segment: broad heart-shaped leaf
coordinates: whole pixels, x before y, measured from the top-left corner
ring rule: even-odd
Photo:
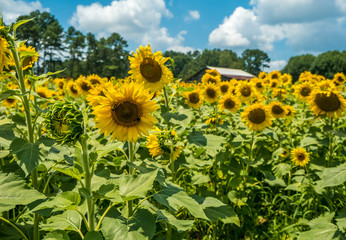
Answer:
[[[200,204],[209,220],[213,222],[216,222],[219,218],[222,222],[227,223],[233,223],[237,225],[238,226],[240,226],[240,222],[238,217],[231,206],[228,206],[228,205],[213,197],[206,197],[205,199],[199,196],[193,194],[193,198]]]
[[[286,186],[286,184],[283,179],[279,178],[275,176],[270,172],[268,171],[264,171],[265,179],[264,181],[270,185],[271,186]]]
[[[164,210],[160,210],[156,212],[157,216],[156,222],[163,221],[167,222],[171,225],[179,232],[183,232],[191,229],[193,225],[194,221],[195,220],[181,220],[177,219],[171,214],[168,211]]]
[[[0,138],[3,138],[7,140],[11,140],[12,141],[15,137],[13,129],[15,126],[15,124],[11,124],[7,123],[7,124],[0,125]]]
[[[42,239],[45,240],[70,240],[69,236],[68,235],[65,231],[61,230],[56,230],[51,232],[50,232]]]
[[[47,219],[47,223],[45,224],[41,224],[41,229],[44,230],[48,231],[59,230],[69,230],[78,232],[80,231],[81,223],[82,218],[78,212],[74,210],[67,210],[61,214],[55,215]]]
[[[45,197],[43,194],[34,189],[31,189],[27,187],[24,180],[17,176],[11,173],[7,175],[0,172],[0,213],[6,211],[15,207],[15,205],[26,205],[39,199],[44,199]]]
[[[187,139],[189,143],[194,144],[197,146],[201,146],[205,148],[208,154],[212,156],[215,156],[220,149],[222,144],[223,144],[227,141],[226,140],[223,136],[219,136],[211,134],[204,134],[200,131],[196,131],[194,130],[188,135]]]
[[[335,213],[327,213],[326,215],[322,216],[319,217],[309,222],[311,229],[307,231],[301,233],[301,234],[298,239],[299,240],[312,240],[310,239],[317,240],[332,240],[336,231],[337,231],[337,226],[331,223]]]
[[[154,181],[157,176],[158,172],[158,168],[157,170],[143,174],[137,175],[124,175],[119,178],[117,182],[119,186],[119,193],[123,198],[125,200],[132,200],[138,198],[144,198],[146,195],[147,191],[151,189]]]
[[[324,187],[330,187],[337,186],[343,184],[346,180],[346,163],[344,163],[336,167],[329,168],[325,168],[323,171],[321,179],[321,185]]]
[[[51,197],[46,201],[40,204],[33,209],[31,210],[34,212],[38,210],[49,208],[55,208],[66,209],[72,206],[76,206],[80,203],[81,199],[80,194],[76,192],[67,191],[69,192],[64,192],[57,195],[58,196]]]
[[[58,166],[54,166],[52,167],[53,169],[66,175],[76,179],[80,181],[82,179],[83,173],[80,173],[78,169],[73,166],[69,166],[59,165]]]
[[[111,218],[106,216],[102,222],[101,230],[105,239],[106,240],[140,240],[152,239],[156,231],[156,227],[155,220],[154,216],[146,209],[138,209],[132,217],[128,220],[122,217],[116,218]]]
[[[90,231],[92,232],[88,232],[85,236],[83,240],[103,240],[103,238],[101,234],[95,231]]]
[[[169,185],[169,188],[166,188],[157,193],[153,194],[154,198],[161,204],[165,206],[174,211],[178,211],[179,209],[183,207],[187,208],[190,213],[195,217],[197,218],[208,219],[203,210],[196,200],[189,196],[183,189]]]

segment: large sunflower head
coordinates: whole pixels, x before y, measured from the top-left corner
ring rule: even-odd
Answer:
[[[324,91],[318,90],[316,90],[312,92],[308,102],[311,110],[314,114],[316,116],[326,115],[328,117],[337,117],[335,118],[341,117],[346,108],[346,101],[344,97],[337,91],[335,90]]]
[[[131,71],[130,69],[129,74],[132,74],[133,78],[139,81],[144,83],[145,88],[149,88],[153,92],[161,90],[163,86],[168,84],[172,80],[173,76],[172,72],[164,64],[170,59],[163,57],[162,53],[158,52],[152,53],[150,45],[148,45],[145,47],[140,46],[137,50],[135,54],[133,51],[133,57],[129,57]]]
[[[248,107],[241,113],[241,117],[242,119],[251,130],[262,130],[267,127],[269,127],[272,123],[272,115],[270,111],[267,106],[262,103],[257,103]]]
[[[304,166],[308,163],[310,159],[309,158],[309,152],[308,154],[304,148],[302,148],[298,147],[291,150],[291,159],[295,164],[300,166]]]
[[[198,109],[203,103],[203,97],[200,90],[198,89],[196,89],[190,92],[185,92],[184,94],[184,98],[185,96],[188,105],[194,109]]]
[[[223,95],[227,94],[230,88],[230,83],[227,81],[223,81],[225,82],[221,82],[219,85],[220,91],[222,95]]]
[[[153,116],[149,115],[154,112],[158,107],[155,101],[151,100],[152,96],[149,92],[149,90],[144,88],[142,84],[135,82],[130,82],[119,86],[108,89],[104,92],[105,96],[100,99],[98,105],[93,107],[94,120],[96,123],[96,127],[100,129],[100,132],[106,135],[111,135],[111,139],[116,139],[122,141],[136,142],[138,138],[148,134],[148,130],[151,129],[157,120]]]
[[[305,83],[297,84],[294,87],[294,93],[297,98],[304,102],[306,102],[308,99],[310,95],[314,88],[314,87],[315,86],[308,82],[303,82]]]
[[[276,118],[282,118],[286,117],[286,110],[284,106],[283,106],[281,102],[275,101],[276,102],[272,102],[269,106],[269,108],[273,117]]]
[[[233,94],[229,93],[225,95],[220,99],[218,106],[219,110],[222,111],[227,110],[233,112],[231,113],[236,113],[239,109],[241,105],[241,103]]]
[[[255,88],[252,83],[245,81],[240,81],[240,83],[238,84],[236,89],[237,95],[242,102],[249,101],[257,94],[257,92]]]
[[[72,80],[67,83],[67,88],[69,95],[73,97],[74,98],[78,97],[80,95],[80,91],[77,83]]]
[[[209,83],[218,85],[221,81],[221,76],[219,75],[214,75],[207,73],[205,73],[202,77],[201,82],[202,80],[202,84],[209,84]]]
[[[42,87],[38,87],[36,90],[36,92],[41,98],[45,98],[46,99],[52,97],[52,92],[46,87],[40,86]]]
[[[32,68],[33,64],[38,61],[39,56],[38,52],[36,52],[34,47],[30,46],[28,47],[24,44],[22,44],[19,48],[19,52],[22,63],[22,66],[23,70],[30,68]]]
[[[217,102],[220,96],[220,90],[218,86],[214,84],[210,83],[209,83],[205,85],[204,86],[202,90],[202,95],[205,101],[210,102],[208,103],[212,103]]]

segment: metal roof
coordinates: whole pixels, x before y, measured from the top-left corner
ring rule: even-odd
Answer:
[[[205,66],[209,69],[214,69],[218,71],[221,75],[228,76],[239,76],[251,78],[254,78],[255,76],[242,70],[238,69],[223,68],[219,67]]]

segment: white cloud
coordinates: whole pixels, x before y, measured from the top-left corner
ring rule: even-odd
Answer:
[[[185,16],[185,21],[189,21],[196,20],[200,19],[200,15],[199,11],[195,10],[191,10],[188,12],[189,14],[186,18]]]
[[[274,60],[276,61],[272,61],[268,64],[270,65],[269,68],[267,68],[263,69],[267,72],[270,72],[276,70],[281,70],[286,66],[287,62],[288,61],[282,60]]]
[[[153,49],[166,49],[170,47],[177,46],[182,47],[184,31],[176,36],[170,36],[167,29],[160,26],[161,20],[164,17],[173,17],[172,13],[167,9],[164,0],[119,0],[117,1],[112,1],[110,5],[103,6],[99,3],[94,3],[88,6],[78,5],[76,11],[70,21],[71,25],[82,31],[95,33],[99,36],[106,36],[113,32],[118,33],[127,40],[132,41],[136,43],[145,45],[150,43]]]
[[[271,0],[251,0],[250,5],[254,8],[250,9],[245,9],[241,7],[236,8],[232,14],[224,19],[223,23],[211,32],[209,36],[209,45],[216,47],[236,48],[236,50],[250,48],[258,48],[264,51],[273,51],[276,42],[284,41],[287,46],[298,52],[320,52],[337,49],[344,49],[344,42],[346,42],[346,0],[287,0],[283,1]]]
[[[42,4],[38,1],[26,2],[19,0],[0,0],[0,10],[2,13],[4,21],[8,25],[16,21],[17,18],[22,15],[26,15],[33,11],[37,10],[49,12],[49,8],[43,8]]]

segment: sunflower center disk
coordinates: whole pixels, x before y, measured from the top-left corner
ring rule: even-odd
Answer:
[[[217,82],[215,79],[211,78],[209,78],[208,81],[208,83],[216,84]]]
[[[297,158],[299,161],[303,161],[305,159],[305,155],[302,153],[298,153],[297,156]]]
[[[272,107],[272,111],[273,113],[278,115],[283,113],[284,111],[285,110],[281,107],[277,105],[276,105]]]
[[[241,89],[241,92],[242,96],[247,97],[251,95],[251,91],[250,87],[246,87],[248,86],[244,87]]]
[[[231,99],[226,99],[224,103],[224,107],[227,109],[233,109],[235,105],[235,102]]]
[[[77,94],[78,93],[77,89],[73,86],[71,86],[70,89],[72,93]]]
[[[131,126],[137,125],[137,124],[139,120],[138,113],[138,109],[136,105],[130,102],[128,102],[126,101],[115,107],[115,109],[113,106],[112,114],[114,121],[118,124],[122,126],[130,127]]]
[[[93,86],[94,85],[100,84],[100,81],[97,79],[91,79],[90,82]]]
[[[83,82],[80,86],[83,91],[88,91],[92,88],[85,82]]]
[[[259,108],[251,110],[248,116],[249,121],[253,122],[251,123],[259,124],[265,121],[266,117],[265,111],[262,109]]]
[[[200,99],[199,98],[199,94],[197,93],[190,93],[189,96],[189,101],[194,104],[198,103]]]
[[[8,98],[5,100],[9,103],[12,103],[16,100],[14,99]]]
[[[216,93],[214,89],[208,88],[206,91],[207,96],[210,98],[215,98],[216,97]]]
[[[153,83],[160,81],[162,73],[162,70],[159,64],[154,60],[150,58],[145,58],[141,64],[140,65],[140,71],[142,75],[148,82]]]
[[[341,104],[339,98],[338,100],[338,96],[333,93],[332,92],[329,96],[325,93],[320,93],[316,95],[315,104],[322,110],[326,112],[330,112],[337,111],[340,107]]]
[[[311,89],[306,87],[303,87],[300,92],[300,94],[304,97],[306,97],[310,95],[311,91]]]
[[[222,93],[226,93],[227,92],[229,87],[226,85],[222,85],[221,88],[220,88]]]

